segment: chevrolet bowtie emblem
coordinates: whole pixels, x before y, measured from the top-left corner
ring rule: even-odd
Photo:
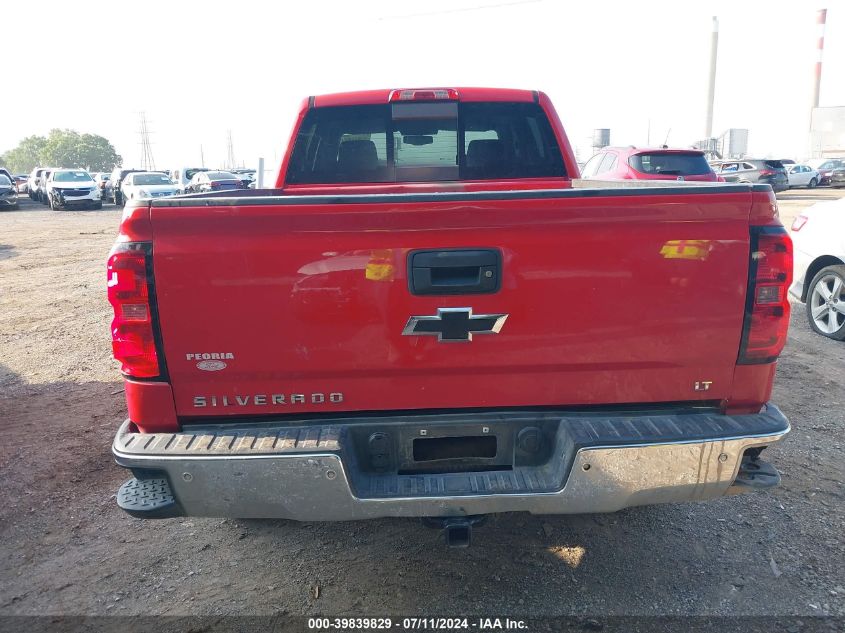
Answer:
[[[471,308],[438,308],[436,316],[414,316],[410,317],[402,333],[404,336],[434,335],[438,336],[438,342],[467,342],[472,341],[473,334],[496,334],[500,332],[509,314],[493,314],[473,315]]]

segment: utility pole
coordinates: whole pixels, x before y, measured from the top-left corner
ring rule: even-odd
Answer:
[[[152,153],[151,144],[149,138],[149,132],[146,117],[144,112],[140,112],[140,130],[142,151],[141,164],[142,169],[149,171],[154,171],[155,169],[154,161]]]
[[[711,40],[710,63],[708,85],[707,108],[705,131],[705,138],[708,139],[712,138],[713,119],[715,88],[717,62],[718,40],[719,28],[718,19],[715,15],[712,19],[712,31]]]

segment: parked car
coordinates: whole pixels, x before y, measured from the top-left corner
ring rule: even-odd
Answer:
[[[146,170],[130,168],[115,167],[110,176],[109,183],[111,198],[116,205],[121,206],[125,203],[122,195],[121,188],[123,180],[128,174],[133,173],[141,172]]]
[[[210,168],[200,167],[178,167],[171,170],[170,178],[176,185],[179,193],[186,193],[193,177],[199,172],[210,171]]]
[[[42,167],[36,167],[29,173],[27,184],[27,192],[31,200],[37,200],[38,189],[42,175],[46,168]]]
[[[830,182],[830,186],[834,188],[840,188],[845,187],[845,166],[835,169],[831,171],[829,176]]]
[[[0,210],[13,209],[18,209],[19,207],[17,186],[12,181],[6,174],[0,172]]]
[[[256,177],[256,170],[243,168],[238,169],[229,170],[241,179],[244,188],[254,188],[254,185]]]
[[[800,187],[815,188],[819,182],[819,172],[808,165],[800,164],[786,166],[789,187]]]
[[[76,169],[59,169],[51,172],[47,179],[46,188],[46,193],[51,209],[55,210],[69,208],[86,208],[101,209],[102,205],[100,189],[87,171]]]
[[[39,177],[35,195],[35,200],[44,205],[49,205],[49,200],[47,194],[47,186],[48,180],[53,171],[53,168],[45,168]]]
[[[613,512],[632,505],[700,500],[776,487],[781,476],[760,454],[789,433],[789,421],[770,400],[776,361],[787,339],[792,242],[778,218],[775,197],[769,186],[696,188],[665,180],[648,187],[581,180],[566,133],[547,95],[535,91],[474,88],[370,91],[311,97],[303,102],[272,192],[241,191],[157,199],[127,207],[107,265],[113,351],[124,375],[129,416],[122,415],[112,449],[116,463],[132,472],[115,497],[119,507],[142,519],[187,516],[343,520],[416,515],[442,527],[451,546],[467,546],[477,515],[514,511],[539,514]]]
[[[0,167],[0,174],[6,177],[15,187],[17,192],[17,184],[14,176],[7,169]]]
[[[710,163],[716,173],[727,182],[754,183],[769,184],[775,192],[786,190],[789,186],[786,170],[780,160],[768,159],[743,159],[739,160],[724,160],[714,161]]]
[[[806,313],[810,326],[815,332],[836,340],[845,341],[845,197],[837,200],[819,202],[801,212],[792,225],[792,238],[794,246],[794,281],[790,288],[790,294],[806,304]]]
[[[126,201],[137,199],[147,199],[176,195],[179,189],[166,174],[162,172],[134,172],[126,176],[123,182],[122,187],[123,196]]]
[[[807,165],[816,169],[819,173],[819,185],[824,186],[830,185],[831,181],[831,175],[832,171],[845,167],[845,158],[828,158],[824,159],[814,159],[807,161]]]
[[[111,174],[106,172],[99,172],[92,175],[93,179],[98,188],[100,189],[102,202],[113,200],[111,193],[110,180]]]
[[[614,180],[660,180],[717,182],[718,178],[708,163],[703,151],[690,149],[650,148],[612,147],[605,148],[588,160],[581,172],[581,177],[585,179]]]
[[[230,172],[222,171],[203,171],[195,174],[187,188],[187,193],[200,193],[213,191],[246,189],[247,187],[239,176]]]
[[[28,177],[26,174],[15,174],[14,178],[17,188],[19,194],[23,193],[27,193],[28,187],[27,185]]]

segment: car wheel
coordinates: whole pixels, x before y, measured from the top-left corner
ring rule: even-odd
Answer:
[[[808,188],[814,188],[817,186],[818,182],[816,178],[812,178],[809,182],[808,184]]]
[[[811,282],[806,305],[806,309],[809,322],[813,330],[822,335],[839,341],[845,340],[845,265],[827,266],[819,271]]]
[[[59,209],[59,205],[55,202],[55,198],[53,196],[49,196],[49,205],[51,209],[55,211]]]

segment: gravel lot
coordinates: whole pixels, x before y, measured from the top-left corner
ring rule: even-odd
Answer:
[[[336,524],[188,519],[145,522],[128,517],[115,506],[114,492],[128,476],[111,461],[109,449],[115,429],[125,414],[121,382],[110,353],[104,263],[121,214],[110,205],[101,211],[52,212],[25,200],[20,211],[0,213],[0,422],[4,437],[0,451],[0,481],[7,500],[0,508],[0,614],[336,614],[351,615],[459,613],[536,615],[709,614],[845,615],[845,522],[843,444],[845,425],[845,346],[810,333],[801,305],[794,309],[789,344],[780,362],[774,400],[793,421],[789,440],[765,454],[783,472],[783,485],[769,493],[727,498],[708,503],[637,508],[611,515],[548,517],[514,514],[496,516],[476,533],[473,548],[450,551],[415,521],[398,519]],[[813,201],[845,194],[828,190],[798,191],[780,195],[785,224]]]

